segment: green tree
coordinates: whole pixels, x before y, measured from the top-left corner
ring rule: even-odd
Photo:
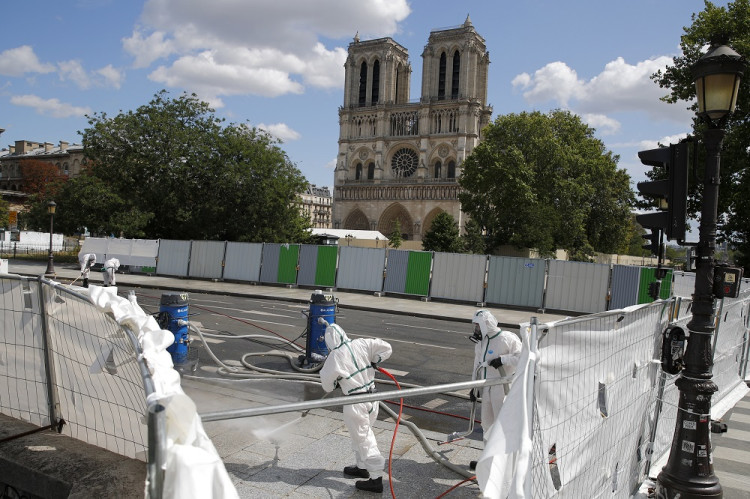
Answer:
[[[477,254],[486,254],[486,246],[485,237],[482,231],[482,227],[473,219],[469,219],[465,225],[465,234],[461,238],[463,246],[463,250],[468,253]]]
[[[402,238],[400,221],[396,218],[393,222],[393,228],[391,232],[388,237],[389,237],[389,245],[395,249],[399,248],[402,243]]]
[[[460,184],[464,191],[460,195],[461,207],[487,232],[488,251],[505,244],[536,249],[543,255],[550,255],[562,247],[583,260],[595,251],[611,253],[624,246],[628,236],[630,213],[634,200],[627,173],[617,167],[618,157],[605,149],[604,144],[593,136],[595,131],[570,112],[558,110],[546,114],[535,112],[500,116],[483,131],[484,138],[464,163]]]
[[[719,214],[718,237],[720,241],[727,241],[737,249],[738,264],[745,266],[745,273],[750,272],[750,167],[750,88],[747,71],[740,85],[736,110],[728,119],[726,125],[727,133],[721,155],[721,184],[718,210]],[[683,54],[673,59],[673,64],[651,76],[660,86],[669,90],[669,94],[663,97],[664,101],[676,104],[682,102],[688,109],[697,110],[695,102],[695,88],[691,69],[704,52],[706,45],[727,38],[733,49],[746,58],[750,57],[750,0],[736,0],[723,7],[706,0],[704,10],[692,16],[692,25],[685,27],[680,43]],[[691,190],[689,208],[694,216],[699,208],[701,186],[693,186]],[[696,136],[700,138],[706,125],[699,122],[695,117],[692,125]]]
[[[0,197],[0,227],[9,228],[9,203]]]
[[[462,251],[463,245],[460,236],[458,225],[453,216],[446,212],[440,212],[433,220],[429,229],[423,238],[422,243],[423,249],[427,251],[432,251],[452,253],[458,253]]]
[[[299,211],[294,202],[307,185],[306,179],[269,134],[243,124],[224,125],[208,104],[187,93],[173,99],[163,89],[148,103],[134,111],[122,112],[112,118],[103,113],[89,116],[89,127],[82,132],[84,151],[94,177],[106,183],[110,192],[91,201],[91,212],[109,207],[114,211],[109,214],[97,213],[94,225],[105,231],[121,232],[128,237],[145,235],[154,238],[281,242],[308,242],[310,222]],[[101,194],[100,185],[93,181],[85,187]],[[86,219],[77,221],[77,225],[87,225]]]

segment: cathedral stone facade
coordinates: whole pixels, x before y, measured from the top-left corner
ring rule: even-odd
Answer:
[[[361,41],[357,35],[349,45],[345,71],[344,105],[339,109],[340,137],[334,185],[333,228],[377,230],[386,235],[391,234],[398,219],[403,239],[420,241],[436,215],[442,212],[450,213],[463,229],[465,218],[460,209],[458,179],[462,163],[479,142],[481,129],[489,123],[493,109],[487,103],[487,89],[489,58],[484,39],[477,33],[468,17],[462,26],[432,31],[422,54],[423,62],[421,96],[418,101],[410,101],[411,66],[406,49],[390,38]]]

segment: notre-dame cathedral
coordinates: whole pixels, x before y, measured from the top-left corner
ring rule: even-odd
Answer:
[[[461,26],[432,31],[422,54],[423,61],[421,98],[410,101],[411,64],[406,49],[389,37],[363,41],[358,36],[349,44],[345,72],[344,105],[339,109],[340,137],[334,184],[333,228],[346,229],[377,230],[388,236],[398,219],[403,239],[420,241],[436,215],[443,211],[451,214],[463,230],[465,217],[461,212],[458,196],[462,162],[479,142],[481,129],[489,123],[493,109],[487,103],[487,89],[489,58],[484,39],[478,34],[468,17]]]

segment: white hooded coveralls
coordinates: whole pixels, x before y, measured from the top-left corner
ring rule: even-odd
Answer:
[[[87,280],[89,277],[91,267],[96,263],[96,255],[93,253],[87,253],[80,258],[81,270],[82,277]]]
[[[482,340],[475,344],[475,355],[472,376],[472,380],[483,379],[494,379],[514,374],[522,349],[522,343],[519,337],[512,332],[502,330],[498,327],[496,318],[487,310],[477,310],[471,322],[479,325],[482,335]],[[507,393],[508,385],[501,384],[482,388],[481,422],[485,438],[499,413]],[[490,366],[488,362],[497,358],[501,359],[502,365],[497,369]]]
[[[110,258],[104,262],[102,270],[103,283],[105,287],[110,285],[114,286],[116,283],[115,272],[119,269],[120,263],[117,258]]]
[[[350,340],[340,325],[332,324],[325,329],[325,340],[329,353],[320,372],[322,387],[327,392],[333,391],[338,385],[341,389],[344,395],[362,394],[374,391],[375,370],[370,363],[379,363],[389,358],[392,352],[390,344],[380,339],[372,338]],[[352,448],[355,454],[357,468],[369,470],[373,476],[382,473],[385,461],[378,448],[371,424],[378,418],[379,402],[367,402],[347,405],[343,406],[343,418],[352,440]]]

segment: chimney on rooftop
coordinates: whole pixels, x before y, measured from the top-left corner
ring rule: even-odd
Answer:
[[[50,152],[53,150],[54,146],[53,144],[49,142],[45,142],[44,144],[44,148],[45,152]]]
[[[66,151],[68,147],[69,143],[66,141],[62,141],[62,139],[59,143],[60,149],[62,151]]]
[[[9,145],[8,147],[10,154],[14,154],[15,152],[15,146],[13,145]]]

